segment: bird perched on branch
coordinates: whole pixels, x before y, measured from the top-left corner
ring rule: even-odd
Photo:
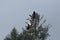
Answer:
[[[27,30],[29,30],[30,26],[28,23]]]
[[[29,20],[29,23],[27,25],[27,30],[29,30],[33,24],[33,20],[35,19],[35,14],[36,16],[35,10],[32,15],[28,15],[31,17],[27,20]]]
[[[32,15],[33,20],[35,17],[35,10]]]

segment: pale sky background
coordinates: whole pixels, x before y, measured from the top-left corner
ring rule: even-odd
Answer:
[[[14,26],[15,26],[18,31],[21,32],[22,31],[22,27],[26,26],[25,25],[25,22],[28,17],[29,14],[33,14],[32,13],[34,10],[40,14],[45,16],[44,17],[47,21],[47,23],[52,25],[52,26],[49,31],[49,32],[51,36],[50,35],[49,39],[54,40],[60,40],[60,0],[0,0],[0,40],[4,40],[5,36],[7,36],[11,31]]]

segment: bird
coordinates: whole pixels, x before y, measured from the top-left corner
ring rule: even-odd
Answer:
[[[32,15],[33,20],[35,17],[35,10]]]
[[[27,30],[31,29],[30,28],[30,25],[28,24]]]

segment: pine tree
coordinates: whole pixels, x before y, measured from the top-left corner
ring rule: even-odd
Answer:
[[[17,30],[14,28],[16,27],[14,27],[11,33],[11,39],[13,40],[17,40]]]
[[[49,34],[48,33],[48,25],[46,26],[42,25],[47,21],[45,19],[41,24],[41,19],[44,17],[42,17],[37,13],[34,11],[32,15],[29,15],[29,18],[27,20],[30,22],[26,22],[27,26],[24,26],[27,28],[23,30],[23,34],[22,32],[20,38],[21,36],[21,40],[45,40]]]
[[[26,20],[29,21],[25,23],[28,24],[24,27],[26,28],[22,30],[24,31],[22,32],[19,34],[18,34],[16,29],[14,28],[16,27],[13,28],[10,34],[11,35],[9,35],[3,40],[46,40],[46,39],[49,35],[48,31],[49,25],[44,25],[46,21],[47,20],[43,20],[42,22],[43,16],[42,17],[37,13],[34,11],[33,10],[33,14],[28,16],[30,17]]]
[[[6,36],[7,37],[3,40],[11,40],[10,35]]]
[[[4,40],[17,40],[17,34],[18,36],[17,31],[15,28],[16,27],[14,27],[11,32]]]

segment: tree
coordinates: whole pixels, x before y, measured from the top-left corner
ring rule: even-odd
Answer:
[[[26,22],[26,25],[24,29],[23,27],[23,32],[22,32],[19,34],[18,34],[16,29],[14,28],[16,27],[13,28],[10,34],[11,35],[9,35],[3,40],[46,40],[46,39],[49,35],[48,31],[49,25],[44,25],[46,21],[47,20],[41,20],[43,19],[43,15],[42,17],[37,13],[34,11],[33,10],[33,14],[28,16],[30,17],[26,20],[29,22]]]
[[[9,35],[3,40],[17,40],[17,34],[18,36],[17,31],[15,28],[16,27],[14,27],[11,32],[10,35]]]
[[[3,40],[11,40],[11,38],[9,34],[8,36],[5,36],[7,37]]]
[[[48,25],[44,26],[44,24],[46,21],[45,19],[41,24],[41,22],[43,18],[43,16],[41,17],[37,12],[36,14],[35,10],[31,16],[30,14],[28,20],[27,18],[28,22],[26,22],[27,26],[24,26],[27,28],[23,29],[23,31],[20,35],[21,40],[45,40],[48,36],[49,35],[48,32]]]

